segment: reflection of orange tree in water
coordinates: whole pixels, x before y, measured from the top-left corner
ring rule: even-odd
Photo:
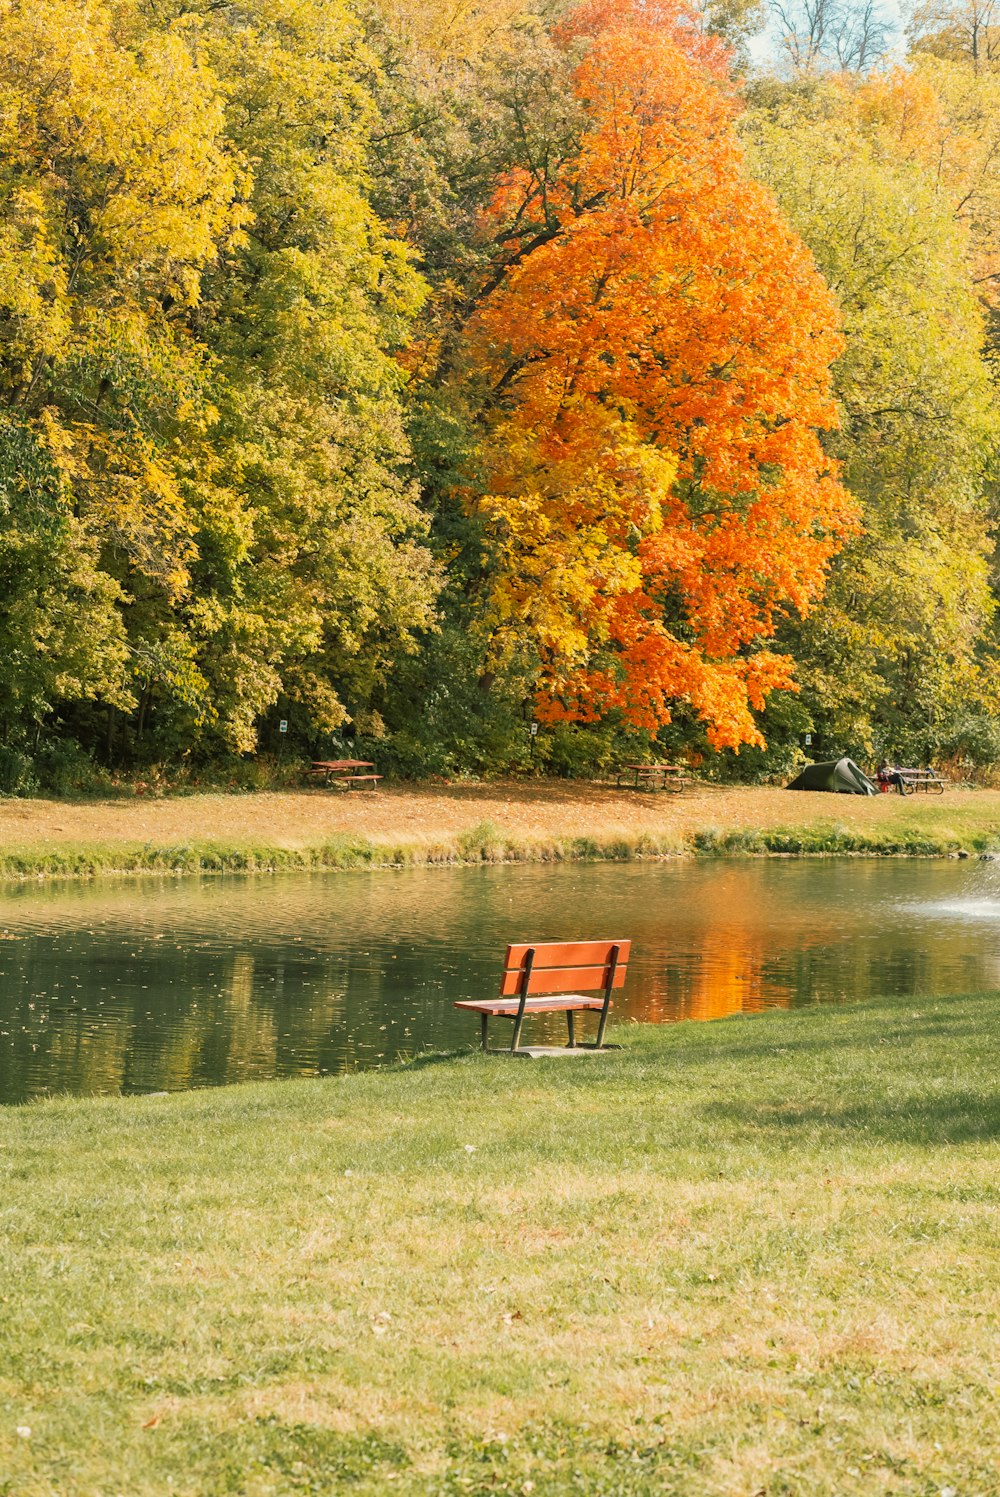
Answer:
[[[663,879],[651,886],[651,898],[635,897],[627,922],[636,958],[620,1015],[638,1021],[706,1020],[819,998],[836,1000],[870,991],[881,940],[864,911],[884,894],[885,871],[860,864],[814,867],[727,862],[690,867],[683,878]],[[899,961],[898,934],[888,922],[885,951]]]
[[[714,1019],[741,1012],[757,1012],[766,1007],[788,1007],[792,997],[787,985],[766,981],[763,970],[766,957],[771,953],[771,947],[762,940],[764,932],[737,925],[725,925],[713,932],[713,949],[702,957],[695,974],[682,1017],[698,1020]]]
[[[628,1017],[645,1022],[668,1022],[688,1019],[704,1021],[742,1012],[756,1012],[768,1007],[788,1007],[792,997],[790,985],[765,977],[764,963],[775,951],[768,932],[734,923],[712,925],[701,948],[691,957],[689,969],[681,977],[676,970],[660,970],[638,983],[625,1006]]]
[[[683,962],[639,978],[622,1007],[625,1017],[645,1022],[714,1019],[776,1007],[789,1007],[794,1000],[845,1000],[885,988],[900,991],[945,991],[957,984],[952,933],[924,932],[918,946],[900,952],[891,933],[884,948],[876,940],[863,943],[849,938],[838,925],[806,928],[799,922],[784,930],[766,924],[756,929],[731,920],[708,925]],[[975,985],[981,968],[979,958],[970,958],[968,983]],[[774,969],[783,957],[788,975],[783,980]],[[879,957],[891,956],[891,970],[879,965]]]

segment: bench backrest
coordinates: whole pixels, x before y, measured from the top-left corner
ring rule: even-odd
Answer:
[[[525,990],[525,976],[527,972],[527,995],[548,995],[609,988],[619,989],[624,985],[630,950],[630,940],[565,943],[533,943],[512,944],[507,948],[500,988],[500,997],[520,996]]]

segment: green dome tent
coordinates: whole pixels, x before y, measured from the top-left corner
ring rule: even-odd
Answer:
[[[791,790],[807,790],[872,796],[878,793],[877,788],[850,758],[844,757],[836,761],[807,765],[795,779],[785,787]]]

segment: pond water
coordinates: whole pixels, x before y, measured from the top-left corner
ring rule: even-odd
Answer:
[[[534,866],[166,881],[150,879],[0,888],[0,1103],[47,1095],[177,1090],[258,1078],[320,1074],[383,1063],[428,1047],[453,1047],[478,1039],[478,1018],[452,1010],[453,999],[495,994],[502,951],[508,940],[632,937],[633,960],[616,1019],[709,1019],[760,1008],[848,1002],[874,994],[1000,991],[1000,864],[904,860],[676,861],[659,864]],[[531,1023],[530,1038],[563,1041],[562,1016]],[[498,1043],[510,1026],[496,1021]]]

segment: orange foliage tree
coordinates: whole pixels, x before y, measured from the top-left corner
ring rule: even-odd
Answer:
[[[487,522],[499,559],[491,605],[497,655],[530,636],[540,655],[537,711],[544,721],[595,721],[616,708],[630,724],[655,731],[681,702],[700,717],[717,748],[761,741],[752,713],[772,689],[791,686],[791,661],[766,648],[777,618],[790,610],[806,611],[822,590],[827,563],[856,523],[855,510],[817,436],[836,425],[828,368],[841,349],[837,310],[805,246],[785,224],[769,191],[744,177],[725,53],[678,4],[638,0],[594,0],[573,13],[557,32],[583,122],[578,140],[554,168],[546,160],[511,171],[495,194],[484,230],[497,244],[497,263],[465,331],[465,358],[488,387],[481,473],[468,504]]]

